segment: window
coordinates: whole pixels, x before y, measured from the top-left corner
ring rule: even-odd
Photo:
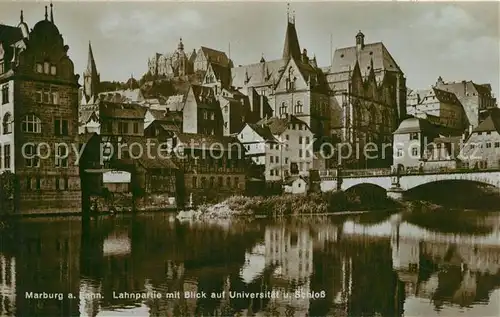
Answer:
[[[303,156],[302,150],[300,148],[299,150],[299,157],[302,158]]]
[[[226,181],[226,185],[227,187],[231,187],[231,178],[229,177],[227,177]]]
[[[213,177],[210,177],[210,188],[213,188],[215,185],[215,177],[211,176]]]
[[[56,177],[55,180],[55,188],[56,190],[60,190],[60,181],[58,177]]]
[[[59,104],[58,93],[57,91],[52,91],[49,89],[42,89],[35,92],[35,98],[36,102],[50,104]]]
[[[57,150],[55,160],[55,165],[56,167],[60,167],[67,168],[68,166],[68,149],[63,145],[62,145],[57,148]]]
[[[56,74],[56,66],[52,65],[50,68],[50,74],[55,76]]]
[[[56,119],[54,121],[54,134],[58,136],[63,135],[61,136],[66,136],[69,134],[68,130],[68,120]]]
[[[486,144],[486,148],[491,148],[491,142],[487,142]]]
[[[285,135],[286,140],[289,141],[289,135]]]
[[[11,155],[11,151],[10,144],[5,144],[4,147],[4,168],[6,169],[10,169]]]
[[[297,104],[295,106],[294,112],[298,114],[303,112],[303,107],[301,102],[299,101],[297,101]]]
[[[49,74],[50,68],[50,66],[48,62],[44,62],[44,72],[45,74]]]
[[[219,177],[218,180],[218,185],[219,187],[223,187],[223,177]]]
[[[499,148],[500,146],[500,142],[495,142],[495,148]]]
[[[206,179],[207,178],[203,177],[201,179],[201,184],[202,188],[206,188]]]
[[[302,144],[302,137],[299,137],[299,144]]]
[[[134,123],[133,128],[134,134],[138,134],[139,132],[139,123]]]
[[[36,177],[36,190],[40,190],[41,188],[41,181],[40,177]]]
[[[211,120],[215,120],[215,113],[213,112],[210,113],[210,118]]]
[[[410,140],[418,140],[419,138],[418,132],[412,132],[414,133],[410,133]]]
[[[119,122],[118,125],[118,133],[121,134],[127,134],[128,132],[128,123],[126,122]]]
[[[418,148],[414,147],[413,149],[412,147],[412,154],[413,156],[417,156],[418,154]]]
[[[22,123],[22,128],[23,132],[34,133],[41,133],[41,123],[40,119],[36,116],[32,114],[28,115],[26,115]]]
[[[285,158],[285,164],[288,164],[288,158]]]
[[[272,156],[270,156],[270,163],[274,163],[274,157]]]
[[[400,148],[398,148],[396,154],[397,157],[402,157],[403,155],[403,150]]]
[[[25,166],[28,167],[39,167],[39,159],[37,151],[37,146],[33,144],[28,144],[25,149],[24,153],[25,157]]]
[[[6,84],[2,86],[2,104],[6,104],[9,103],[9,88],[8,84]]]
[[[10,113],[6,113],[4,116],[2,124],[3,128],[3,134],[8,134],[12,133],[12,117]]]
[[[309,137],[306,137],[305,139],[305,143],[307,146],[310,142],[310,141]]]
[[[287,105],[286,107],[285,102],[282,102],[282,103],[279,110],[279,114],[282,116],[286,114],[287,112]]]
[[[234,179],[234,186],[235,188],[239,188],[239,179],[240,178],[236,177]]]
[[[42,63],[37,63],[36,66],[36,72],[39,73],[43,73],[43,67]]]
[[[192,188],[197,188],[198,184],[197,183],[197,177],[193,177],[192,180]]]
[[[209,112],[205,111],[203,113],[203,117],[206,121],[208,118],[208,113]]]
[[[228,113],[229,110],[227,105],[225,106],[224,107],[224,112],[227,113]]]
[[[279,163],[279,157],[277,156],[275,156],[275,162],[278,163]]]

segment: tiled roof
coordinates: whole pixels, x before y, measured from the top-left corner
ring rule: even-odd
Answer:
[[[360,65],[359,64],[361,70],[367,70],[370,65],[372,58],[375,71],[381,70],[401,72],[401,70],[385,46],[381,41],[376,43],[366,44],[358,54],[356,46],[347,47],[338,49],[335,51],[332,65],[330,72],[334,73],[347,72],[353,69],[357,59]]]
[[[276,60],[267,62],[248,65],[237,67],[231,69],[232,81],[231,85],[234,87],[257,86],[263,86],[272,85],[277,82],[281,74],[284,70],[288,60],[280,59]]]
[[[263,119],[258,122],[257,124],[259,125],[263,125],[268,126],[270,130],[273,135],[280,135],[284,132],[286,131],[290,124],[294,124],[294,123],[306,125],[304,126],[308,127],[306,123],[295,116],[293,115],[288,115],[288,116],[284,118],[272,117],[267,119]]]
[[[226,87],[230,85],[231,77],[231,75],[230,68],[222,66],[217,64],[211,63],[210,66],[212,69],[216,77],[216,79],[220,81],[223,87]]]
[[[441,102],[446,103],[458,105],[462,106],[460,102],[454,93],[436,88],[433,88],[426,91],[425,95],[422,96],[421,103],[432,102],[436,99]]]
[[[230,61],[228,57],[224,52],[202,46],[200,50],[205,56],[209,62],[219,64],[223,66],[230,66]]]
[[[140,106],[136,104],[121,104],[105,102],[100,102],[100,117],[116,118],[127,119],[144,119],[147,109]]]
[[[477,126],[473,131],[474,132],[485,132],[496,131],[500,133],[500,109],[491,109],[489,113],[488,117]]]
[[[419,132],[430,133],[435,133],[437,136],[438,134],[435,127],[428,121],[424,119],[420,118],[412,117],[402,121],[398,128],[393,134],[403,134]]]
[[[199,149],[201,148],[209,150],[211,146],[216,144],[223,147],[227,151],[230,145],[233,149],[242,149],[241,143],[239,141],[236,137],[228,136],[222,136],[206,135],[190,133],[175,133],[181,143],[183,143],[186,148],[194,148]],[[215,147],[214,150],[219,149],[219,147]],[[235,145],[239,147],[235,148]]]
[[[257,124],[253,124],[249,123],[248,125],[259,135],[266,141],[268,141],[275,142],[276,140],[273,134],[268,126],[265,126]]]
[[[117,90],[119,91],[105,92],[99,93],[99,97],[103,100],[117,103],[132,102],[142,101],[142,92],[137,88],[138,89]]]
[[[160,110],[148,109],[148,110],[155,120],[161,120],[165,119],[166,113],[165,111]]]
[[[95,111],[91,110],[83,110],[79,112],[79,122],[85,124],[89,122],[93,115],[97,116]],[[98,120],[98,117],[97,118]]]
[[[3,43],[4,47],[9,46],[23,39],[23,35],[21,29],[17,27],[10,26],[2,24],[0,24],[0,42]]]
[[[460,98],[467,96],[472,96],[475,94],[487,94],[485,95],[491,94],[491,87],[489,84],[485,84],[481,85],[477,84],[472,81],[464,81],[460,82],[437,82],[436,87],[443,90],[452,92]]]
[[[292,58],[299,59],[301,58],[301,54],[299,42],[295,26],[295,24],[288,21],[287,26],[284,45],[283,52],[283,56],[282,54],[283,59],[287,59]]]

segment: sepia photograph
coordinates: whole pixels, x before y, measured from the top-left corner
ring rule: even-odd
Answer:
[[[445,2],[347,1],[100,1],[0,0],[0,317],[130,317],[241,317],[246,316],[351,317],[500,317],[500,104],[500,1]]]

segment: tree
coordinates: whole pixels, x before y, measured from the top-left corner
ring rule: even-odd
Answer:
[[[8,171],[4,171],[4,172],[0,174],[0,199],[3,201],[8,199],[12,199],[14,194],[15,188],[15,176],[12,172]]]

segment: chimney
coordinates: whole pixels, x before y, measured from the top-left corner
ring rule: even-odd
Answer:
[[[464,90],[464,94],[466,97],[467,93],[467,83],[464,79],[462,82]]]

